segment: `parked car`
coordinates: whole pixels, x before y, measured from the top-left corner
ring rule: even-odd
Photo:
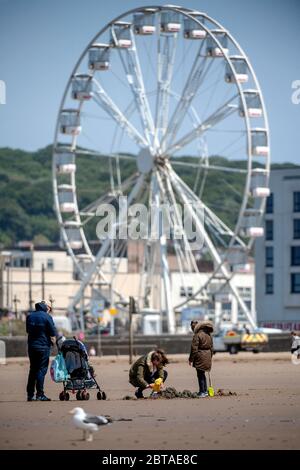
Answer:
[[[247,331],[234,328],[228,329],[221,329],[218,333],[213,336],[213,342],[214,352],[225,352],[227,351],[231,354],[236,354],[240,351],[252,351],[253,353],[257,353],[261,351],[264,345],[268,344],[268,337],[266,334],[259,331]]]

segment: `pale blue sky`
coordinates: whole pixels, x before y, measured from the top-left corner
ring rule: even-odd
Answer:
[[[52,142],[58,107],[68,78],[78,57],[91,39],[106,23],[123,12],[132,8],[151,4],[150,0],[84,0],[0,0],[0,79],[5,81],[7,89],[6,105],[0,105],[0,147],[7,146],[29,150],[35,150]],[[249,57],[256,72],[264,95],[270,122],[272,150],[272,162],[290,161],[300,164],[300,105],[291,104],[292,82],[300,78],[300,0],[181,0],[180,5],[204,11],[222,23],[237,39]],[[157,5],[168,3],[156,0]]]

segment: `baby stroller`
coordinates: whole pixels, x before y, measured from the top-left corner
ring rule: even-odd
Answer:
[[[63,382],[64,390],[59,395],[60,401],[69,400],[70,397],[69,390],[74,394],[76,391],[76,400],[89,400],[90,395],[87,389],[97,389],[97,400],[106,400],[106,395],[104,391],[101,391],[100,387],[96,381],[93,368],[89,365],[87,352],[84,344],[79,341],[74,337],[74,339],[64,340],[59,349],[64,358],[69,377]]]

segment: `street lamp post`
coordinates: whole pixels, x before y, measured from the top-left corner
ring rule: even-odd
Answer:
[[[45,267],[43,262],[42,266],[41,275],[42,291],[42,299],[45,299]]]
[[[30,254],[29,271],[29,310],[32,311],[33,309],[32,289],[32,276],[33,258],[33,244],[31,244],[30,247]]]
[[[6,296],[6,302],[7,308],[9,311],[10,301],[10,295],[9,297],[10,291],[10,261],[8,261],[6,265],[7,272],[6,289],[7,287]]]
[[[18,319],[18,309],[17,304],[20,303],[20,299],[18,299],[16,293],[13,298],[14,307],[15,315],[16,319]]]
[[[3,250],[2,255],[5,259],[4,265],[6,270],[6,306],[9,311],[10,307],[10,269],[12,258],[12,252],[8,251],[4,251]]]

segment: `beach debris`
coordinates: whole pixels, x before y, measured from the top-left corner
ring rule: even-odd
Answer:
[[[221,396],[237,396],[237,393],[235,392],[230,391],[232,390],[226,391],[223,389],[218,389],[216,395]]]

